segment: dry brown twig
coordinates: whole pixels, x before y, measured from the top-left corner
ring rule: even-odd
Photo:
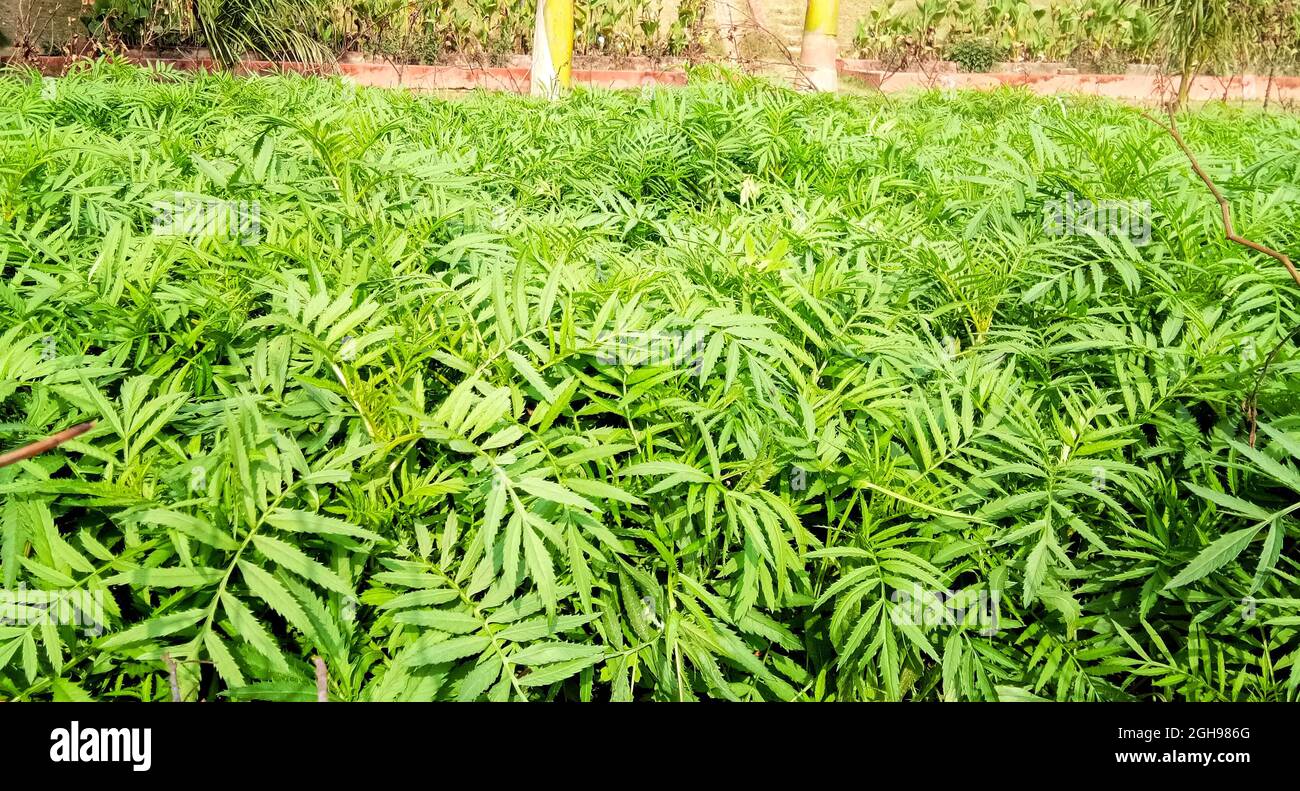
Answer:
[[[315,669],[317,696],[317,702],[328,702],[328,681],[326,664],[323,658],[317,655],[312,657],[315,665]]]
[[[724,0],[717,5],[729,10],[739,12],[746,22],[734,27],[747,26],[758,32],[771,41],[779,51],[785,61],[773,61],[772,63],[793,68],[797,75],[796,83],[799,87],[809,89],[816,89],[812,79],[805,70],[800,60],[786,44],[783,39],[759,20],[753,8],[746,2],[746,8],[742,9],[738,6]],[[750,62],[762,62],[752,58]]]
[[[1232,221],[1230,204],[1203,168],[1183,138],[1177,124],[1175,103],[1168,103],[1165,108],[1170,122],[1166,125],[1145,111],[1140,111],[1143,117],[1165,130],[1173,139],[1188,160],[1194,172],[1205,185],[1219,205],[1226,239],[1268,256],[1283,264],[1296,284],[1300,286],[1300,274],[1288,255],[1235,233]],[[1249,446],[1255,447],[1257,429],[1258,395],[1261,384],[1279,350],[1295,335],[1294,331],[1285,336],[1269,354],[1249,396],[1243,401],[1242,408],[1249,427]]]
[[[168,669],[171,698],[172,702],[181,702],[179,687],[177,669],[177,663],[175,659],[171,657],[169,653],[164,653],[162,657]]]
[[[91,430],[95,425],[95,421],[89,421],[70,428],[39,441],[0,455],[0,468],[28,459],[52,449]]]

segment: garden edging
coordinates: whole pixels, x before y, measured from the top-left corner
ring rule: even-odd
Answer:
[[[1039,95],[1082,94],[1134,101],[1159,101],[1170,96],[1177,80],[1158,74],[1077,74],[1068,69],[1024,69],[991,73],[962,73],[939,61],[928,71],[885,72],[868,62],[840,60],[839,74],[889,93],[930,88],[990,90],[1005,86],[1023,87]],[[466,90],[477,89],[528,92],[530,70],[526,65],[494,66],[452,65],[399,65],[383,62],[348,62],[317,64],[286,61],[244,60],[233,69],[236,74],[266,74],[284,71],[308,74],[339,75],[359,85],[420,90]],[[1200,76],[1194,79],[1190,98],[1200,100],[1283,101],[1300,101],[1300,77],[1248,75],[1226,77]],[[687,81],[684,69],[573,69],[573,82],[578,85],[611,89],[632,89],[649,85],[683,85]],[[140,65],[163,64],[182,70],[212,70],[217,67],[212,59],[191,57],[156,57],[131,53],[124,59]],[[47,75],[61,75],[82,57],[42,56],[24,60],[14,57],[0,59],[9,64],[27,63]]]

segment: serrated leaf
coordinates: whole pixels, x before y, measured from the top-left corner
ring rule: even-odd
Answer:
[[[1259,526],[1230,532],[1220,537],[1204,549],[1172,579],[1164,586],[1163,591],[1170,591],[1194,582],[1206,576],[1233,561],[1250,543],[1259,531]]]

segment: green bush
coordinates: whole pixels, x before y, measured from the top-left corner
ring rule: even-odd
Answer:
[[[994,63],[998,61],[1002,54],[999,48],[990,42],[979,39],[967,39],[956,42],[947,48],[946,57],[950,60],[956,62],[961,71],[983,73],[991,71]]]
[[[1256,440],[1242,414],[1267,355],[1300,321],[1298,289],[1275,261],[1224,240],[1215,205],[1172,142],[1131,107],[1010,92],[878,99],[805,95],[737,77],[650,92],[579,92],[559,103],[481,92],[451,100],[297,77],[242,79],[98,65],[50,85],[21,71],[0,78],[0,448],[17,447],[87,419],[97,427],[55,451],[0,469],[0,580],[6,594],[90,603],[79,623],[10,616],[0,627],[0,699],[168,699],[170,664],[186,700],[313,698],[313,657],[323,658],[335,700],[736,700],[1296,700],[1298,691],[1300,360],[1283,345],[1259,388]],[[1241,232],[1284,250],[1300,247],[1300,118],[1213,106],[1184,116],[1186,141],[1230,188]],[[1084,200],[1146,206],[1120,233],[1082,208]]]
[[[1004,58],[1034,61],[1066,61],[1082,46],[1090,51],[1115,52],[1127,61],[1146,62],[1155,38],[1155,28],[1142,0],[1053,0],[1049,3],[1030,0],[955,2],[948,0],[923,0],[915,3],[875,3],[858,23],[852,46],[861,57],[877,57],[892,63],[901,59],[913,62],[933,59],[953,42],[980,38],[998,47]]]
[[[360,52],[405,62],[432,62],[448,56],[499,61],[511,55],[530,52],[536,7],[534,0],[418,0],[406,2],[348,0],[340,3],[321,0],[216,0],[196,7],[208,10],[208,18],[195,18],[193,4],[174,0],[152,3],[139,0],[97,0],[82,21],[102,43],[128,46],[210,46],[214,51],[249,52],[268,57],[317,61],[330,59],[344,52]],[[650,0],[575,0],[575,53],[588,55],[633,56],[680,55],[696,45],[705,7],[697,0],[679,3],[674,19],[664,19],[661,4]]]

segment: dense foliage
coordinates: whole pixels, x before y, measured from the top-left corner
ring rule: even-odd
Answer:
[[[196,3],[185,0],[92,0],[82,21],[103,47],[150,47],[209,46],[216,54],[249,54],[301,60],[332,59],[349,50],[408,63],[433,62],[447,58],[500,58],[530,51],[536,14],[535,0],[377,0],[206,0]],[[574,0],[575,52],[587,55],[680,55],[697,43],[704,14],[703,0],[680,0],[668,10],[662,0]]]
[[[979,39],[966,39],[956,42],[946,50],[946,57],[955,63],[960,71],[969,72],[987,72],[991,70],[1001,53],[998,47],[987,40]]]
[[[878,0],[858,22],[851,46],[856,53],[903,67],[940,56],[957,61],[953,50],[969,49],[969,40],[988,41],[1009,59],[1036,61],[1064,61],[1090,71],[1125,71],[1129,63],[1151,63],[1179,71],[1188,55],[1196,68],[1213,73],[1296,71],[1300,66],[1300,7],[1292,0],[897,0]]]
[[[1255,448],[1241,412],[1266,355],[1300,320],[1296,286],[1273,260],[1223,241],[1217,210],[1165,133],[1122,105],[1015,94],[924,94],[900,101],[807,95],[719,74],[681,89],[625,94],[580,92],[555,105],[503,94],[441,99],[298,78],[198,77],[101,65],[51,84],[15,71],[0,77],[0,447],[16,446],[90,418],[98,427],[55,451],[0,470],[0,573],[7,591],[103,594],[104,630],[16,617],[0,627],[0,698],[168,698],[171,666],[184,699],[312,698],[319,655],[334,699],[1296,700],[1300,629],[1296,550],[1300,444],[1295,347],[1283,347],[1261,385]],[[1234,203],[1241,233],[1282,248],[1299,248],[1300,121],[1294,116],[1211,106],[1181,119],[1188,139]],[[1151,201],[1150,241],[1092,231],[1049,234],[1043,210],[1074,199]],[[258,210],[243,234],[159,226],[159,208],[185,199]]]
[[[874,4],[858,24],[853,44],[864,55],[888,57],[932,57],[946,51],[949,46],[966,38],[983,38],[1002,48],[1011,57],[1033,60],[1082,61],[1090,65],[1144,61],[1155,41],[1153,23],[1141,0],[908,0]]]

